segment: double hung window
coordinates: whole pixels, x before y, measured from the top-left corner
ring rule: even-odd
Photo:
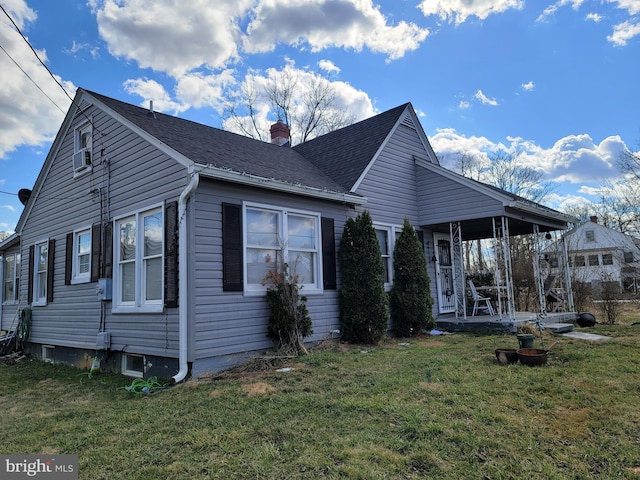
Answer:
[[[19,292],[19,283],[20,261],[20,254],[16,253],[5,255],[3,269],[3,292],[2,301],[6,303],[18,302]]]
[[[33,279],[33,305],[46,305],[47,301],[47,277],[49,262],[49,242],[45,241],[35,245],[33,262],[33,270],[34,274]]]
[[[264,291],[268,273],[282,267],[283,262],[288,265],[289,273],[297,275],[298,281],[307,291],[320,289],[322,284],[320,263],[320,216],[314,213],[278,208],[269,206],[245,204],[244,210],[245,254],[245,290],[250,291]]]
[[[73,267],[72,282],[75,283],[87,282],[90,280],[91,270],[91,248],[92,242],[91,233],[91,229],[85,229],[80,231],[74,232],[73,239],[73,248],[72,269]]]
[[[163,212],[161,208],[149,209],[116,220],[114,229],[115,257],[114,285],[116,285],[115,307],[117,311],[161,311],[163,306],[163,279],[164,225]]]

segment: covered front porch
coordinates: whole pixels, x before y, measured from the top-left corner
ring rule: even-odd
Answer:
[[[431,264],[429,269],[433,276],[431,289],[435,300],[434,309],[437,328],[452,331],[470,330],[515,332],[520,324],[530,322],[546,325],[573,323],[577,316],[574,310],[566,251],[561,234],[574,219],[567,215],[497,188],[463,177],[436,165],[425,165],[425,179],[431,187],[421,198],[427,204],[439,204],[441,208],[422,210],[421,228],[432,232],[432,238],[426,242],[427,259]],[[547,247],[552,244],[561,245],[561,250],[550,257]],[[483,248],[485,257],[479,269],[474,264]]]

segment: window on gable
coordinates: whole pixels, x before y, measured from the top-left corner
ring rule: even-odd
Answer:
[[[20,254],[16,253],[5,255],[3,265],[3,293],[2,300],[6,303],[13,303],[18,301],[19,293],[20,258]]]
[[[73,163],[73,169],[75,178],[92,170],[92,127],[90,123],[87,123],[75,130],[74,141],[74,153],[72,157]]]
[[[594,230],[586,230],[585,233],[585,238],[587,242],[594,242],[595,240],[595,234]]]
[[[114,262],[116,267],[114,273],[115,309],[123,311],[161,311],[163,306],[164,268],[163,260],[164,244],[164,223],[163,212],[161,208],[156,208],[151,210],[141,211],[129,216],[116,220],[114,228]]]
[[[264,280],[268,273],[281,263],[287,263],[291,273],[298,274],[300,282],[307,291],[321,289],[321,284],[320,223],[321,219],[318,214],[268,206],[244,204],[244,247],[245,291],[265,291]]]

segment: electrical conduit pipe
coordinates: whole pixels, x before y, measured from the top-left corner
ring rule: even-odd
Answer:
[[[187,186],[180,195],[178,205],[178,216],[179,232],[178,237],[179,249],[178,253],[179,271],[179,302],[178,306],[179,310],[179,370],[177,374],[172,377],[175,383],[181,382],[188,375],[188,312],[187,297],[188,288],[187,233],[186,210],[189,199],[195,191],[199,184],[199,173],[190,168],[191,180]]]

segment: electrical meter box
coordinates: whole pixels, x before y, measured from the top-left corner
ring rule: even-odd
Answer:
[[[97,334],[96,345],[96,349],[99,350],[108,350],[110,347],[110,332],[100,332]]]
[[[99,299],[103,301],[110,301],[112,298],[112,279],[108,278],[99,278],[96,288],[96,293]]]

